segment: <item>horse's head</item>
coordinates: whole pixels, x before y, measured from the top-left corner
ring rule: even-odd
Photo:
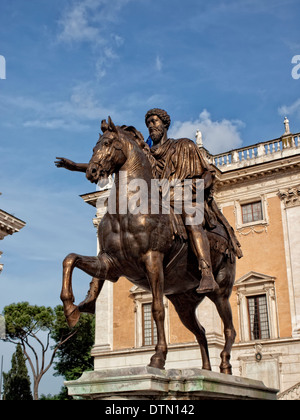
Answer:
[[[101,127],[103,134],[99,136],[99,139],[93,151],[93,155],[89,163],[86,173],[86,177],[93,183],[98,183],[101,188],[106,185],[108,181],[108,177],[122,167],[126,160],[126,157],[123,151],[123,146],[120,137],[120,133],[109,116],[108,123],[104,120],[102,122]]]

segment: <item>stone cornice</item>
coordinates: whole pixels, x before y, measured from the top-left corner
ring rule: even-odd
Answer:
[[[2,210],[0,210],[0,239],[4,239],[5,236],[14,234],[15,233],[20,231],[26,224],[26,223],[10,214]]]
[[[225,172],[217,171],[216,176],[216,183],[215,185],[216,191],[221,190],[227,187],[231,187],[234,185],[252,181],[262,180],[266,181],[266,178],[273,177],[277,175],[289,172],[291,174],[294,172],[299,174],[300,162],[300,154],[292,156],[250,166]]]
[[[106,190],[98,191],[85,194],[79,196],[86,202],[86,203],[94,207],[97,207],[97,200],[101,199],[102,198],[106,198],[108,197],[110,193],[110,189],[108,189]]]

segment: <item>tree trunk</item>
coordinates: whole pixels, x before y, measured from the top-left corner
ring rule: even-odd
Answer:
[[[33,399],[37,401],[38,400],[39,400],[38,390],[41,378],[42,377],[35,377],[34,380]]]

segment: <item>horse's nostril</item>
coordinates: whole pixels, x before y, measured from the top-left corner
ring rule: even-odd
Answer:
[[[95,175],[97,171],[96,167],[95,169],[94,167],[91,172],[94,176]]]

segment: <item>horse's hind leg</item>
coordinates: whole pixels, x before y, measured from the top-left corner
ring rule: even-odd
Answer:
[[[180,318],[185,327],[191,331],[195,336],[199,344],[202,358],[202,369],[211,370],[211,366],[209,356],[208,346],[204,327],[200,324],[197,318],[196,314],[196,310],[201,301],[205,298],[194,291],[190,291],[185,293],[167,296],[169,300],[173,303],[174,307]]]
[[[216,277],[216,279],[221,288],[215,293],[208,296],[213,301],[222,320],[224,327],[225,345],[223,350],[220,355],[221,359],[220,372],[226,374],[232,374],[232,367],[230,363],[231,351],[236,337],[236,333],[233,322],[231,307],[229,300],[234,282],[235,278],[235,264],[231,264],[229,259],[222,269],[220,269]]]
[[[100,277],[101,271],[102,266],[101,261],[98,257],[91,257],[83,256],[76,254],[71,253],[65,258],[63,262],[63,281],[61,294],[61,298],[64,307],[64,311],[69,327],[74,327],[77,323],[80,317],[80,312],[78,308],[74,303],[75,298],[74,297],[72,287],[72,274],[75,267],[79,268],[88,274],[94,277]]]
[[[217,308],[219,314],[222,320],[224,325],[225,345],[223,350],[220,355],[221,359],[220,372],[226,374],[232,374],[232,367],[230,363],[231,351],[235,340],[236,334],[232,319],[232,313],[231,308],[228,297],[219,296],[217,299],[214,299],[214,302]]]

